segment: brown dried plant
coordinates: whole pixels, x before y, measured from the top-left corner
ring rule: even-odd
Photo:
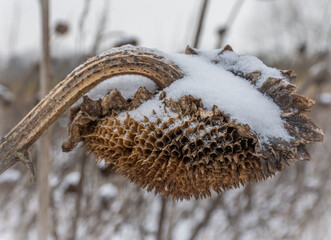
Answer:
[[[281,117],[285,122],[284,127],[293,138],[290,143],[279,139],[274,139],[268,143],[260,143],[255,133],[251,130],[249,125],[237,123],[215,105],[212,110],[206,109],[200,99],[190,95],[184,96],[177,101],[168,99],[165,92],[160,93],[164,111],[176,113],[178,115],[166,121],[159,119],[152,121],[145,117],[145,122],[138,122],[128,114],[124,120],[119,119],[119,113],[135,109],[156,95],[156,92],[149,92],[144,88],[139,88],[132,99],[125,99],[115,88],[96,102],[84,95],[82,104],[71,109],[70,123],[69,127],[70,137],[62,146],[64,151],[71,151],[81,140],[86,147],[88,153],[93,153],[98,160],[104,159],[107,164],[112,164],[117,172],[121,173],[140,186],[177,199],[201,198],[211,195],[211,190],[220,193],[225,190],[269,177],[284,169],[285,164],[299,160],[311,160],[306,147],[309,143],[323,140],[323,133],[312,121],[309,116],[313,100],[295,93],[295,86],[285,81],[284,78],[294,78],[292,71],[283,71],[284,79],[268,78],[258,90],[277,104],[282,111]],[[178,67],[153,51],[138,48],[124,47],[96,57],[88,61],[73,72],[62,82],[52,90],[50,94],[37,105],[19,125],[6,136],[0,148],[0,173],[19,160],[24,161],[27,149],[57,117],[94,86],[103,80],[116,75],[135,74],[144,75],[156,82],[160,91],[183,75]],[[233,73],[251,82],[254,86],[261,74],[258,70],[248,74]],[[200,54],[193,49],[186,48],[186,54]],[[228,45],[220,54],[225,51],[232,51]]]

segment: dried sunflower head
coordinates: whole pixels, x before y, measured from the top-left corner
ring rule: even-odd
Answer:
[[[73,149],[81,140],[89,153],[93,153],[98,160],[105,160],[105,164],[111,164],[116,171],[128,177],[131,181],[148,190],[178,199],[202,198],[210,195],[212,190],[218,193],[272,176],[276,171],[281,171],[288,162],[299,160],[311,160],[306,147],[309,142],[322,141],[323,137],[322,131],[316,127],[309,117],[310,109],[314,102],[310,99],[295,93],[296,89],[288,80],[295,75],[290,71],[271,70],[255,59],[234,54],[229,46],[217,52],[202,52],[189,48],[185,52],[195,59],[184,59],[187,64],[199,68],[195,61],[202,61],[201,65],[211,66],[210,68],[188,71],[188,78],[194,78],[192,72],[207,71],[207,75],[196,75],[204,85],[199,84],[195,90],[193,80],[187,84],[188,89],[180,88],[187,79],[173,87],[174,83],[163,91],[150,92],[145,88],[139,88],[132,98],[124,98],[117,89],[113,89],[103,97],[95,101],[85,96],[81,104],[71,110],[70,137],[63,145],[65,152]],[[261,99],[272,102],[280,126],[268,126],[268,121],[256,122],[259,118],[268,120],[270,116],[247,116],[247,123],[241,112],[254,113],[254,106],[245,106],[245,101],[237,101],[240,91],[231,85],[246,88],[255,94],[246,96],[249,104],[248,98]],[[216,72],[221,69],[223,85],[219,86],[219,95],[229,95],[219,101],[216,87],[208,84],[208,77],[213,78],[210,72]],[[200,94],[206,84],[207,95]],[[184,93],[175,95],[171,90],[178,87],[175,91]],[[176,56],[173,60],[181,62],[180,57]],[[211,105],[213,97],[218,104]],[[178,65],[185,70],[186,66]],[[232,81],[227,88],[228,81]],[[226,93],[227,89],[233,93]],[[146,111],[151,112],[145,115]]]

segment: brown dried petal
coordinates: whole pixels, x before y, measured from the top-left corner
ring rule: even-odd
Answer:
[[[123,110],[127,109],[128,103],[123,97],[120,92],[116,89],[115,89],[111,91],[101,100],[102,114],[105,115],[109,114],[110,110],[112,109]]]
[[[89,114],[90,116],[94,116],[98,117],[102,116],[102,111],[100,103],[101,102],[100,100],[96,101],[91,100],[87,95],[83,96],[83,101],[81,105],[80,106],[81,111],[82,111]]]

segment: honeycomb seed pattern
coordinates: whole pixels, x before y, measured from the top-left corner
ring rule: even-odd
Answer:
[[[154,190],[158,193],[178,199],[201,198],[210,196],[212,190],[219,193],[224,190],[239,186],[254,181],[264,179],[260,157],[256,150],[258,143],[256,136],[250,133],[249,125],[242,125],[231,122],[229,116],[223,114],[214,107],[214,111],[207,111],[196,105],[200,100],[190,96],[181,98],[178,102],[166,101],[172,107],[177,107],[188,114],[180,114],[163,123],[159,118],[156,122],[150,122],[147,118],[144,123],[139,123],[128,115],[123,121],[118,120],[116,114],[107,117],[99,122],[93,133],[84,136],[84,142],[88,153],[93,153],[97,159],[105,159],[106,163],[116,166],[116,171],[126,176],[133,182],[142,187],[146,187],[148,191]]]

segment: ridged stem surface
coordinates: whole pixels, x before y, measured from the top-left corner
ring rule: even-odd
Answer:
[[[163,56],[151,50],[142,48],[129,47],[125,48],[119,48],[92,58],[77,68],[62,81],[28,113],[24,119],[3,138],[0,147],[0,174],[18,161],[25,161],[27,150],[44,132],[55,120],[73,104],[86,93],[98,84],[103,81],[114,76],[132,74],[144,76],[154,81],[161,90],[183,76],[179,68],[173,63],[169,61]]]

